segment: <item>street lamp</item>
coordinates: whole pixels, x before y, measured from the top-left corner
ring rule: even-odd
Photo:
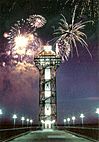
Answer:
[[[1,108],[0,111],[0,115],[4,114],[3,113]]]
[[[72,117],[73,123],[74,126],[75,124],[75,118],[76,120],[75,116]]]
[[[24,123],[25,118],[23,117],[21,117],[22,124],[22,128]]]
[[[28,128],[29,121],[28,117],[26,120],[27,122],[27,126]]]
[[[96,112],[99,116],[99,108],[98,109],[97,107]]]
[[[32,127],[33,120],[31,118],[30,123]]]
[[[66,125],[66,119],[62,120],[64,121],[64,125]]]
[[[3,114],[2,109],[0,109],[0,118],[2,114]]]
[[[16,113],[15,115],[14,113],[12,117],[14,121],[14,128],[15,126],[17,117]]]
[[[97,107],[96,112],[98,115],[98,122],[99,120],[99,107],[98,109]],[[99,121],[98,124],[99,125]],[[99,126],[98,126],[98,127],[99,127]]]
[[[70,119],[70,118],[67,118],[68,125],[69,127]]]
[[[82,124],[83,127],[83,122],[84,124],[83,120],[85,116],[83,115],[85,114],[81,114],[80,116]]]

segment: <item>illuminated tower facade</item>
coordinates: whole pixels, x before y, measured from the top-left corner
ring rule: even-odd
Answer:
[[[43,49],[35,59],[35,64],[36,66],[39,70],[39,119],[40,123],[42,123],[43,128],[48,129],[52,128],[55,124],[57,120],[57,106],[56,89],[56,71],[58,67],[60,64],[61,60],[59,56],[58,57],[54,51],[52,51],[52,46],[48,45],[46,47],[45,45]]]

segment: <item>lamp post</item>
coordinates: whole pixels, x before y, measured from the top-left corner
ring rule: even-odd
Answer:
[[[27,122],[27,126],[28,128],[29,121],[28,117],[26,120]]]
[[[83,120],[85,116],[83,115],[85,114],[81,114],[80,116],[82,125],[83,127],[84,121],[85,120]]]
[[[22,124],[22,128],[24,123],[25,118],[23,117],[21,117]]]
[[[67,118],[68,125],[69,127],[70,122],[70,118]]]
[[[99,108],[96,108],[96,112],[98,115],[98,128],[99,126]]]
[[[98,115],[99,117],[99,107],[98,109],[97,107],[96,112]]]
[[[2,114],[3,114],[2,109],[0,109],[0,119]]]
[[[0,115],[4,114],[3,113],[1,108],[0,111]]]
[[[64,127],[66,124],[66,119],[62,120],[64,121]]]
[[[32,118],[30,121],[31,127],[33,123],[33,122]]]
[[[14,128],[16,124],[17,115],[15,114],[14,113],[12,117],[14,121]]]
[[[75,125],[75,118],[76,120],[75,116],[72,117],[73,125]]]

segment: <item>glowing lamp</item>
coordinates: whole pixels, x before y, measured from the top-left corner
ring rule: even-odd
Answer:
[[[17,119],[17,115],[15,113],[12,118],[15,119]]]
[[[76,119],[74,115],[72,118],[73,121]]]
[[[26,121],[29,122],[29,119],[27,117]]]
[[[0,115],[4,114],[3,113],[1,108],[0,111]]]
[[[31,125],[33,122],[32,118],[30,121]]]
[[[67,118],[67,121],[70,122],[70,118]]]
[[[21,117],[21,120],[24,121],[26,119],[23,117]]]
[[[62,120],[65,122],[63,123],[66,123],[66,119]]]
[[[85,117],[84,114],[81,114],[80,117],[83,118]]]
[[[96,111],[97,114],[99,114],[99,108],[97,108]]]

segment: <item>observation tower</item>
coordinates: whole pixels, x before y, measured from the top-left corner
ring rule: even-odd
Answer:
[[[57,118],[57,104],[56,87],[56,71],[59,66],[61,62],[61,58],[53,51],[52,52],[52,47],[51,45],[47,45],[43,47],[43,49],[34,60],[36,66],[39,70],[39,123],[42,124],[42,128],[47,129],[52,129],[55,124],[56,126]]]

